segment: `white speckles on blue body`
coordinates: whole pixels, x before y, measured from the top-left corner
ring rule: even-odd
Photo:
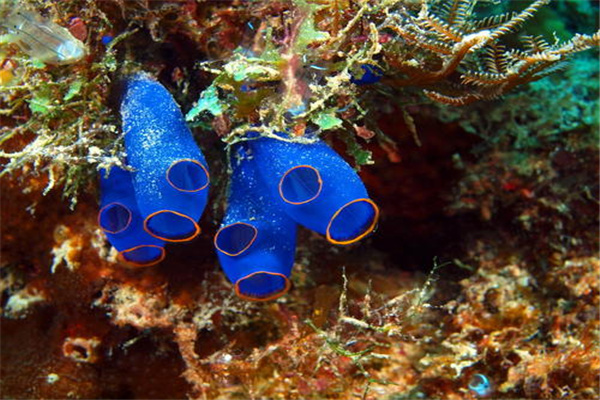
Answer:
[[[294,260],[296,243],[296,224],[283,210],[271,195],[267,192],[263,182],[259,179],[255,163],[252,159],[246,144],[241,144],[236,148],[238,157],[233,161],[233,171],[227,210],[222,226],[226,226],[238,222],[242,222],[253,225],[258,231],[256,239],[248,250],[239,256],[231,257],[219,252],[221,264],[227,275],[232,282],[253,272],[260,271],[278,272],[289,277]]]
[[[265,186],[280,203],[290,217],[300,224],[324,235],[329,222],[336,211],[349,202],[361,198],[367,198],[368,194],[358,174],[333,150],[326,143],[319,141],[312,144],[291,143],[269,138],[248,141],[253,153]],[[318,197],[308,203],[296,205],[284,202],[279,193],[279,182],[288,170],[301,165],[308,165],[318,170],[322,180],[322,188]]]
[[[144,74],[138,74],[128,80],[121,107],[121,112],[129,165],[135,169],[134,184],[141,213],[147,215],[162,210],[170,210],[182,213],[197,221],[202,213],[207,200],[208,188],[192,193],[181,192],[169,185],[166,176],[167,171],[174,162],[183,159],[194,159],[206,167],[206,162],[188,127],[178,106],[169,92],[160,84]]]

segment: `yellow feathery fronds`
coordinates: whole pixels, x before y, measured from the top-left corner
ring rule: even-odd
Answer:
[[[383,56],[393,70],[388,82],[392,86],[420,86],[427,97],[435,101],[452,105],[464,105],[478,100],[494,98],[500,96],[518,85],[537,80],[563,67],[566,60],[572,54],[600,46],[600,31],[591,35],[577,34],[567,42],[551,44],[541,36],[522,35],[523,49],[509,48],[500,41],[507,35],[516,32],[544,6],[551,0],[536,0],[519,12],[511,12],[479,19],[474,15],[474,9],[479,0],[422,0],[417,12],[408,7],[401,6],[386,13],[387,19],[378,27],[395,35],[400,42],[388,51],[384,47]]]
[[[518,30],[522,26],[524,22],[533,17],[534,14],[542,7],[549,4],[550,0],[536,0],[536,1],[519,13],[513,17],[505,23],[501,25],[494,30],[491,35],[492,39],[498,39],[499,37]]]

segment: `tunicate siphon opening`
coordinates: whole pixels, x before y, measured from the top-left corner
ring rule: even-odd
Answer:
[[[144,228],[150,235],[163,240],[171,242],[179,242],[188,241],[192,239],[200,233],[200,229],[197,223],[190,217],[174,211],[168,210],[162,210],[149,215],[144,222]]]
[[[119,255],[122,261],[129,266],[136,267],[144,267],[154,265],[162,261],[165,256],[165,251],[162,247],[154,245],[142,245],[121,252]]]
[[[297,205],[307,203],[318,197],[322,188],[322,181],[318,170],[313,167],[306,165],[293,167],[285,173],[280,182],[279,187],[280,196],[288,203]]]
[[[124,231],[130,224],[132,216],[130,210],[125,206],[119,203],[110,203],[101,209],[98,216],[98,222],[102,230],[108,233],[115,234]]]
[[[361,239],[367,235],[374,229],[378,219],[379,210],[375,203],[369,199],[358,199],[348,203],[336,211],[327,228],[326,235],[328,240],[335,244],[348,244],[353,243]]]
[[[258,231],[255,227],[249,224],[240,222],[228,225],[220,229],[216,234],[214,242],[218,251],[230,256],[237,256],[245,252],[250,247],[257,237]]]
[[[282,274],[263,271],[259,271],[240,279],[236,283],[236,294],[243,299],[257,301],[264,301],[276,299],[284,294],[289,290],[290,282],[288,278]]]
[[[195,160],[185,159],[174,162],[167,171],[167,180],[171,186],[180,191],[187,192],[196,192],[206,188],[209,182],[209,174],[205,167],[199,162]]]

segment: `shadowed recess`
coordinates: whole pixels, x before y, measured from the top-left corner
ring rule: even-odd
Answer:
[[[191,240],[200,233],[200,228],[194,220],[183,214],[169,210],[163,210],[152,214],[147,217],[144,222],[144,228],[150,235],[163,240],[171,242],[179,242]]]
[[[215,247],[221,252],[230,256],[237,256],[243,253],[250,247],[257,237],[258,231],[255,227],[249,224],[239,222],[224,227],[220,229],[215,237]]]
[[[332,218],[327,229],[326,235],[328,240],[335,244],[349,244],[357,241],[370,233],[374,228],[377,222],[379,211],[377,206],[369,199],[359,199],[346,204],[337,211]]]
[[[165,256],[164,248],[153,245],[141,245],[128,250],[123,251],[119,254],[125,262],[131,266],[141,267],[153,265],[163,260]]]
[[[236,283],[236,293],[243,299],[260,301],[271,300],[279,297],[286,293],[290,286],[289,280],[283,274],[260,271],[262,272],[256,272],[238,280]]]
[[[209,180],[208,172],[202,164],[195,160],[186,159],[177,161],[172,164],[167,171],[167,180],[177,190],[185,192],[194,192],[199,191],[207,187]]]
[[[307,203],[317,198],[321,191],[322,187],[322,181],[318,170],[310,166],[305,165],[292,168],[285,173],[280,182],[279,190],[280,194],[284,201],[293,204],[302,204]]]
[[[132,216],[131,211],[124,205],[117,203],[110,203],[99,211],[98,222],[103,231],[114,234],[121,232],[129,226]]]

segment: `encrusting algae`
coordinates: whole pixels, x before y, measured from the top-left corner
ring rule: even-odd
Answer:
[[[598,398],[600,371],[600,260],[598,256],[598,139],[599,135],[598,4],[590,1],[384,0],[298,0],[245,2],[80,0],[70,1],[4,0],[0,2],[1,299],[0,392],[3,398],[105,398],[358,399]],[[192,217],[200,233],[188,242],[159,244],[165,251],[154,265],[133,268],[113,245],[122,250],[117,228],[131,228],[132,212],[139,206],[138,235],[145,233],[140,188],[131,188],[127,212],[115,205],[111,219],[100,219],[100,178],[147,182],[157,169],[144,206],[184,204],[190,192],[210,183],[206,206]],[[156,109],[150,99],[136,118],[155,118],[172,127],[169,143],[140,143],[131,148],[131,116],[119,113],[129,84],[139,78],[165,95],[175,119]],[[203,150],[205,160],[181,155],[178,131]],[[279,276],[244,283],[233,277],[239,269]],[[284,258],[277,250],[287,236],[295,240]],[[351,207],[351,183],[366,207]],[[135,126],[147,137],[158,137],[150,124]],[[230,226],[240,227],[219,239],[217,233]],[[174,152],[172,161],[152,151]],[[229,253],[216,255],[215,243]],[[112,192],[103,185],[102,199]]]

